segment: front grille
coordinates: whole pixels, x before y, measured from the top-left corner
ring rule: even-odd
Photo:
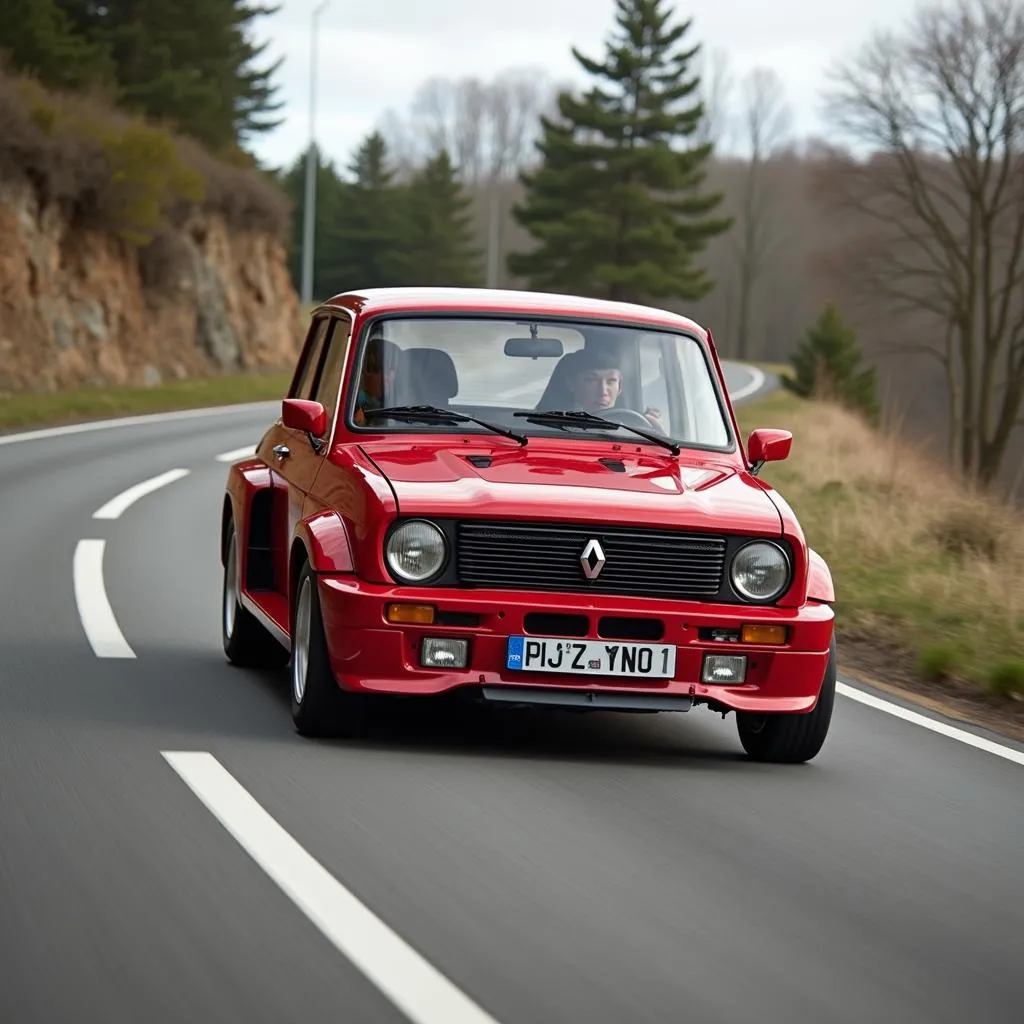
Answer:
[[[609,594],[677,599],[704,599],[717,597],[722,584],[725,564],[726,542],[725,537],[668,530],[609,526],[590,527],[570,525],[470,521],[457,524],[457,570],[461,585],[478,587]],[[596,579],[586,578],[580,557],[593,538],[602,546],[606,562]]]

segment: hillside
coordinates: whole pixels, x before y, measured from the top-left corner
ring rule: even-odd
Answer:
[[[0,271],[0,394],[111,384],[155,385],[163,381],[230,372],[283,368],[293,360],[299,341],[299,302],[287,272],[286,241],[291,211],[281,191],[257,171],[215,159],[196,144],[81,95],[58,95],[25,78],[0,72]]]
[[[765,466],[761,477],[781,491],[800,519],[809,543],[829,562],[835,581],[841,671],[865,674],[874,685],[900,687],[947,704],[957,712],[1024,738],[1024,515],[995,499],[979,494],[922,448],[896,436],[870,428],[861,418],[834,405],[777,392],[763,401],[736,409],[744,433],[762,425],[792,430],[795,442],[789,460]]]

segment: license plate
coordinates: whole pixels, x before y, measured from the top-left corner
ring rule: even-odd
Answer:
[[[513,636],[508,639],[506,665],[507,670],[550,673],[649,678],[672,678],[675,674],[676,646],[669,644],[646,644],[553,638]]]

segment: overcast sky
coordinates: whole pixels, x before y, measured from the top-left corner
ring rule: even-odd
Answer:
[[[353,150],[389,107],[406,115],[419,84],[429,77],[475,75],[488,79],[507,67],[537,66],[556,81],[586,81],[569,50],[575,44],[588,56],[601,57],[605,38],[613,27],[614,0],[377,0],[330,0],[320,16],[318,92],[316,134],[322,150],[342,166]],[[771,67],[782,77],[795,118],[794,127],[802,135],[820,132],[819,97],[824,70],[837,56],[847,55],[877,27],[897,27],[913,11],[915,0],[770,0],[690,0],[675,5],[679,17],[693,16],[691,39],[710,50],[726,50],[733,75],[739,76],[758,65]],[[257,23],[261,37],[273,40],[266,54],[286,57],[278,76],[286,121],[254,144],[260,157],[273,165],[289,164],[305,147],[309,129],[311,13],[319,0],[282,0],[280,12]]]

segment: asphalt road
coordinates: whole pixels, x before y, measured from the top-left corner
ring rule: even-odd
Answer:
[[[681,716],[466,713],[462,718],[396,716],[359,743],[306,742],[290,726],[285,677],[232,669],[219,650],[217,528],[226,465],[214,456],[255,442],[274,406],[0,442],[0,1018],[3,1022],[304,1022],[463,1024],[803,1022],[1020,1022],[1023,1009],[1024,755],[1011,743],[985,750],[862,702],[844,688],[824,752],[806,767],[758,767],[743,758],[733,723],[701,710]],[[73,567],[80,540],[104,541],[102,578],[121,640],[99,657],[90,646],[76,600]],[[177,467],[190,472],[108,520],[92,514],[125,489]],[[112,628],[95,594],[82,590],[82,606],[96,628]],[[733,391],[753,382],[738,369],[729,373]]]

